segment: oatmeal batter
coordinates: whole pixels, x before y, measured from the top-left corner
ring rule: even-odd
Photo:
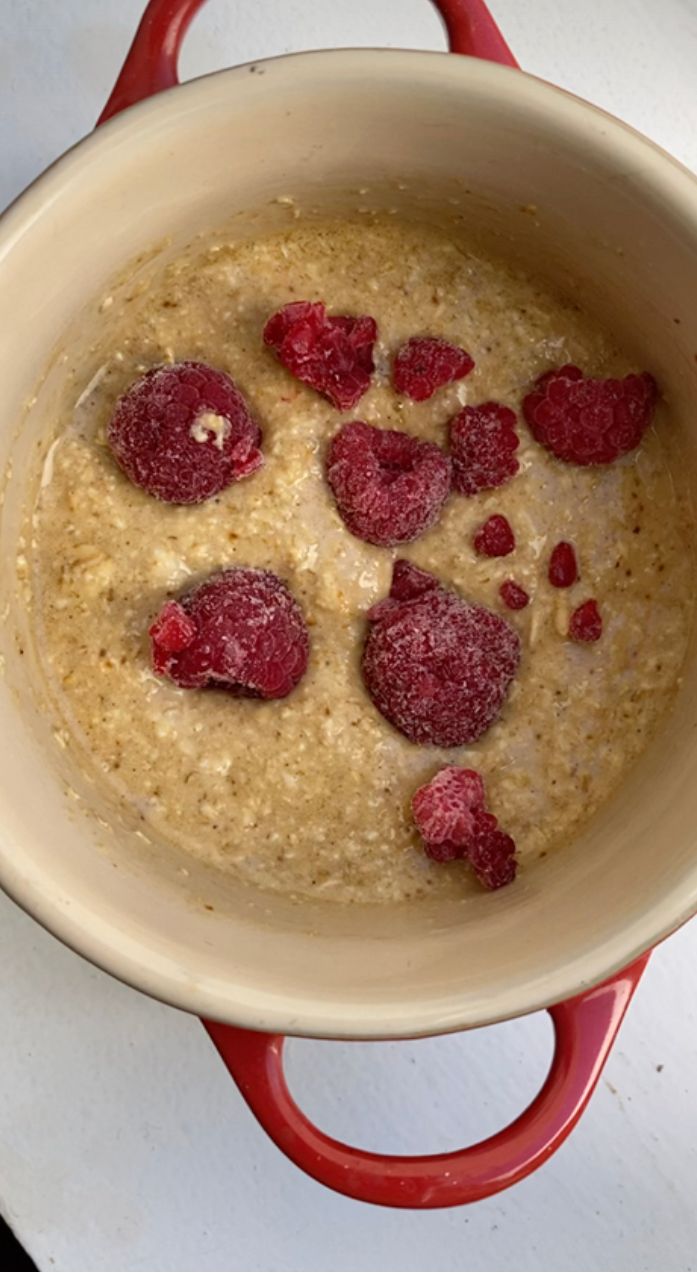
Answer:
[[[635,369],[583,315],[533,282],[469,251],[437,230],[365,220],[295,228],[262,241],[210,245],[183,256],[118,308],[101,301],[109,329],[96,312],[89,347],[75,350],[69,407],[49,439],[35,518],[33,590],[46,676],[68,731],[89,751],[105,780],[142,818],[145,831],[264,888],[343,901],[389,901],[476,888],[462,864],[435,865],[424,856],[409,810],[411,796],[444,764],[463,764],[482,772],[490,806],[517,843],[521,861],[561,847],[614,789],[648,739],[675,688],[688,637],[692,561],[661,438],[672,425],[665,405],[637,451],[605,468],[585,469],[561,464],[532,440],[520,415],[521,398],[538,375],[551,367],[574,362],[590,375],[621,375]],[[448,751],[413,745],[378,715],[363,686],[359,668],[367,609],[388,592],[394,559],[405,556],[469,598],[504,614],[522,636],[522,664],[500,718],[476,745]],[[326,444],[343,420],[355,418],[447,445],[447,422],[462,405],[490,399],[510,405],[519,415],[521,473],[504,487],[470,498],[452,493],[437,524],[419,540],[393,551],[352,538],[337,513],[322,467]],[[197,358],[229,373],[243,392],[263,433],[264,468],[206,503],[185,508],[161,504],[127,481],[105,445],[105,431],[117,398],[143,371],[158,363]],[[152,673],[147,629],[163,602],[219,568],[236,565],[269,568],[286,581],[304,611],[312,646],[308,673],[288,699],[268,703],[179,688]],[[296,299],[322,299],[331,313],[372,314],[379,328],[374,382],[355,410],[344,416],[286,372],[260,339],[265,320],[279,307]],[[395,348],[415,334],[441,336],[471,352],[477,366],[468,378],[417,404],[398,396],[389,384]],[[504,513],[516,533],[516,553],[501,559],[478,558],[471,545],[475,531],[492,513]],[[585,598],[597,597],[605,623],[601,641],[585,647],[567,639],[570,613]],[[570,589],[553,589],[546,578],[551,549],[562,539],[575,544],[581,577]],[[512,577],[529,592],[531,604],[517,614],[503,608],[498,587]]]

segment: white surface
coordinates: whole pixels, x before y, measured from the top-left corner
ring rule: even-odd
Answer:
[[[0,1205],[41,1268],[113,1270],[484,1269],[690,1269],[697,1249],[694,1194],[697,1177],[697,997],[692,969],[697,951],[697,926],[685,929],[655,954],[593,1102],[571,1140],[540,1173],[504,1195],[469,1208],[433,1214],[390,1213],[333,1196],[287,1164],[256,1126],[197,1022],[126,990],[61,947],[5,900],[0,900]],[[448,1040],[386,1045],[292,1044],[289,1048],[293,1084],[324,1128],[372,1148],[414,1153],[454,1147],[501,1127],[532,1096],[544,1072],[550,1031],[543,1015]],[[522,64],[621,115],[697,170],[697,0],[497,0],[491,5]],[[142,0],[0,0],[0,205],[91,126],[109,89],[142,7]],[[439,24],[425,0],[324,0],[214,0],[194,28],[184,56],[184,74],[301,47],[370,43],[438,47],[443,43]]]

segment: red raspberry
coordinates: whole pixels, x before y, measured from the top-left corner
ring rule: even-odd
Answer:
[[[397,352],[393,366],[393,385],[396,391],[409,397],[414,401],[421,402],[431,397],[437,389],[446,384],[464,378],[474,369],[474,361],[465,350],[439,338],[412,337]]]
[[[159,500],[177,504],[197,504],[214,496],[234,482],[251,474],[262,465],[261,434],[245,401],[229,376],[202,363],[186,362],[152,369],[135,382],[118,401],[107,431],[107,440],[115,459],[130,480]]]
[[[481,491],[496,488],[511,479],[519,471],[519,462],[515,454],[520,443],[516,430],[516,415],[510,408],[495,402],[486,402],[475,406],[467,406],[450,421],[450,445],[453,463],[453,488],[462,494],[472,496]]]
[[[182,688],[223,688],[236,695],[272,699],[285,697],[298,684],[306,670],[309,652],[309,638],[300,608],[283,582],[270,571],[232,567],[213,575],[178,601],[167,602],[150,629],[153,669]]]
[[[602,617],[595,599],[590,599],[583,603],[572,613],[569,624],[569,637],[574,641],[586,643],[591,643],[599,640],[602,634],[603,626]]]
[[[549,582],[555,587],[560,588],[569,587],[575,583],[578,577],[578,570],[576,554],[572,545],[564,540],[556,545],[551,554],[548,571]]]
[[[425,853],[436,862],[449,862],[459,859],[468,859],[481,883],[491,890],[513,881],[516,872],[515,845],[511,837],[499,830],[496,817],[486,811],[484,786],[480,775],[474,771],[448,765],[428,783],[417,791],[412,799],[412,811],[416,825],[424,841]]]
[[[412,811],[417,828],[427,845],[439,846],[449,842],[455,850],[464,851],[474,832],[473,810],[485,804],[484,786],[480,775],[475,771],[454,766],[447,766],[438,772],[430,782],[417,790],[412,799]]]
[[[475,535],[474,544],[476,552],[480,555],[491,557],[499,557],[509,555],[515,548],[515,536],[507,518],[499,514],[494,514],[486,520]]]
[[[374,369],[373,348],[377,335],[377,325],[372,317],[328,316],[323,302],[298,301],[284,306],[267,320],[263,335],[264,342],[274,350],[281,363],[298,379],[326,397],[340,411],[352,409],[367,389]]]
[[[495,890],[512,882],[515,878],[517,866],[515,855],[516,847],[512,837],[500,830],[496,818],[483,810],[476,810],[474,814],[475,830],[466,855],[480,883],[489,890]]]
[[[512,580],[507,580],[500,584],[499,593],[505,605],[510,609],[516,611],[520,610],[526,607],[529,603],[530,598],[527,592],[523,587]]]
[[[584,465],[607,464],[636,448],[651,421],[657,398],[657,385],[649,373],[627,375],[624,379],[595,379],[585,376],[577,366],[566,365],[541,375],[523,402],[523,411],[534,438],[562,461]]]
[[[360,421],[354,421],[343,426],[331,441],[327,459],[327,479],[335,497],[339,513],[350,531],[359,538],[377,545],[390,546],[411,541],[427,530],[437,519],[450,488],[451,468],[449,458],[434,444],[395,430],[382,430]]]
[[[362,671],[366,688],[380,713],[412,742],[449,748],[473,742],[484,733],[498,716],[519,663],[520,645],[518,635],[504,619],[483,607],[468,602],[439,584],[404,601],[394,597],[381,601],[368,612],[369,628],[362,657]]]

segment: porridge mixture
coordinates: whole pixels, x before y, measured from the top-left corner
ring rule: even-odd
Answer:
[[[461,862],[437,863],[426,857],[410,806],[415,792],[448,764],[472,768],[485,780],[487,806],[516,842],[520,864],[560,847],[609,795],[645,744],[676,687],[688,635],[692,568],[685,514],[675,493],[662,440],[671,431],[670,409],[662,402],[639,446],[612,462],[589,468],[562,462],[532,438],[520,406],[536,379],[551,369],[574,363],[591,377],[622,377],[637,370],[575,306],[435,230],[376,219],[294,227],[264,240],[199,245],[127,295],[94,306],[90,347],[74,350],[65,412],[48,441],[35,516],[32,587],[43,661],[65,728],[90,755],[113,790],[139,814],[143,830],[263,888],[342,901],[392,901],[436,891],[456,896],[477,885]],[[498,716],[472,745],[442,746],[409,741],[372,702],[360,673],[368,610],[387,596],[398,558],[434,574],[445,588],[500,615],[520,637],[520,662]],[[353,536],[340,515],[326,473],[328,444],[342,424],[358,420],[448,448],[448,424],[464,405],[495,402],[516,412],[519,471],[495,489],[449,494],[435,523],[411,541],[390,548]],[[106,434],[118,398],[149,368],[186,360],[201,361],[233,377],[262,433],[263,466],[200,504],[167,505],[133,484],[114,460]],[[268,701],[178,686],[153,670],[148,630],[163,606],[224,567],[273,570],[295,597],[310,636],[307,670],[289,696]],[[323,301],[331,315],[371,315],[376,321],[375,374],[356,407],[342,412],[285,368],[261,335],[272,313],[297,300]],[[391,374],[395,352],[414,336],[441,337],[470,354],[475,367],[420,402],[394,389]],[[549,575],[552,550],[571,543],[579,577],[569,586],[552,586]],[[516,546],[503,556],[488,556],[487,536],[507,533],[506,518]],[[562,548],[554,554],[558,583],[575,574]],[[199,422],[203,440],[220,443],[214,415]],[[578,608],[594,598],[603,621],[599,640],[595,611]],[[587,629],[570,640],[573,623]]]

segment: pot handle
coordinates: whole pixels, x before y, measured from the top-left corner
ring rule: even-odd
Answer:
[[[163,90],[178,85],[178,56],[188,27],[205,0],[149,0],[132,44],[108,101],[98,120],[99,125],[124,109]],[[513,66],[517,64],[497,25],[491,16],[483,0],[432,0],[445,24],[451,51]]]
[[[595,1087],[648,958],[646,954],[618,975],[589,991],[549,1009],[554,1026],[555,1047],[550,1070],[538,1096],[512,1124],[490,1138],[458,1151],[428,1156],[387,1156],[348,1146],[324,1134],[310,1122],[295,1103],[286,1084],[282,1064],[283,1036],[260,1033],[208,1021],[202,1022],[254,1115],[279,1149],[303,1171],[331,1189],[361,1201],[387,1206],[423,1209],[461,1205],[484,1199],[514,1184],[542,1165],[562,1144],[579,1119]]]

